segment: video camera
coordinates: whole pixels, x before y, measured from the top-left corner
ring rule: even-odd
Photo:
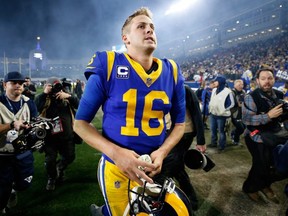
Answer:
[[[49,134],[51,134],[51,132],[59,120],[58,116],[52,119],[48,119],[40,117],[34,118],[30,124],[30,128],[24,129],[23,133],[19,134],[17,138],[12,141],[12,144],[15,150],[15,152],[22,152],[28,150],[33,150],[31,151],[40,150],[45,144],[45,140],[44,142],[45,137]]]

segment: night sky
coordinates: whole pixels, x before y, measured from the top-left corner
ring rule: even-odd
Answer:
[[[270,0],[195,0],[194,4],[186,10],[179,13],[171,14],[166,16],[165,13],[172,4],[181,0],[90,0],[0,0],[0,55],[5,55],[11,58],[28,58],[29,51],[36,48],[36,37],[41,36],[41,48],[46,51],[48,58],[53,59],[89,59],[92,54],[97,50],[110,50],[113,45],[122,45],[120,30],[127,16],[134,12],[136,9],[142,6],[148,6],[152,11],[154,15],[154,22],[159,44],[164,43],[170,40],[183,37],[188,34],[213,24],[220,20],[224,20],[241,13],[248,9],[270,2]]]

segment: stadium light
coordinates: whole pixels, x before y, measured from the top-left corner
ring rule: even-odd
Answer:
[[[180,1],[179,1],[171,5],[167,11],[166,9],[165,15],[168,15],[173,13],[177,13],[187,9],[194,3],[198,0],[182,0]]]

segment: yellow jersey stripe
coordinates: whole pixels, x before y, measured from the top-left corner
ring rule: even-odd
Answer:
[[[170,59],[168,59],[171,64],[172,64],[173,70],[173,75],[175,83],[176,84],[177,83],[178,75],[178,71],[177,64],[175,63],[176,62]]]
[[[107,52],[107,81],[109,81],[111,74],[115,58],[115,52],[111,51],[107,51],[106,54]]]

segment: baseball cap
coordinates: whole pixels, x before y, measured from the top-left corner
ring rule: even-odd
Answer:
[[[9,72],[5,75],[4,80],[4,82],[13,81],[23,81],[24,84],[25,80],[25,77],[20,73],[16,71],[11,71],[13,72]]]
[[[49,84],[53,85],[57,83],[61,83],[61,81],[56,77],[51,77],[47,79],[46,83]]]

